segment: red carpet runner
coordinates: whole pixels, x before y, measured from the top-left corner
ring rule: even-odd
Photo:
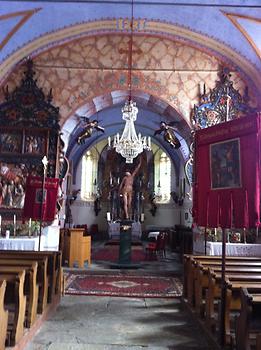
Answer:
[[[168,277],[146,276],[107,275],[88,275],[83,273],[67,272],[65,274],[66,281],[65,294],[84,295],[111,296],[125,297],[146,298],[150,297],[154,298],[161,297],[159,298],[179,297],[182,293],[182,286],[181,282],[178,278]]]
[[[106,261],[117,262],[119,258],[119,246],[109,246],[98,250],[97,252],[93,252],[92,255],[92,260],[97,261]],[[133,262],[137,262],[146,261],[148,258],[142,248],[143,247],[132,247],[131,254],[131,261]]]

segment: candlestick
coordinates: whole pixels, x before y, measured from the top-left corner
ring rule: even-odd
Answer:
[[[13,218],[14,226],[14,236],[16,236],[16,215],[15,213]]]
[[[111,216],[110,212],[107,212],[107,221],[110,222],[111,220]]]
[[[108,140],[108,147],[111,147],[111,137],[109,135]]]
[[[148,137],[148,147],[151,148],[151,137]]]
[[[32,224],[32,220],[30,217],[29,222],[29,236],[31,236],[31,228]]]

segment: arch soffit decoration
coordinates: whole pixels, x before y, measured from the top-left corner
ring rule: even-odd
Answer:
[[[152,141],[166,152],[172,160],[176,171],[178,171],[180,164],[185,162],[189,156],[189,148],[188,146],[190,134],[190,128],[184,119],[177,112],[174,108],[163,101],[154,97],[135,90],[132,96],[134,100],[138,103],[139,107],[144,107],[144,109],[149,109],[158,115],[157,122],[155,119],[151,120],[142,118],[138,118],[136,124],[138,131],[145,135],[152,137]],[[98,100],[107,103],[103,106],[102,104],[98,105],[93,102],[91,107],[86,105],[79,108],[79,110],[85,109],[87,111],[83,115],[97,119],[97,114],[99,111],[99,115],[102,120],[102,126],[105,127],[105,133],[103,134],[98,133],[97,135],[86,140],[84,144],[79,146],[77,143],[77,136],[80,131],[80,127],[79,123],[75,123],[75,126],[72,131],[66,154],[68,159],[72,159],[76,169],[85,152],[96,144],[109,136],[114,135],[123,125],[122,120],[118,118],[114,123],[111,123],[111,119],[104,118],[102,114],[103,109],[114,106],[120,106],[122,107],[128,96],[128,91],[119,91],[118,90],[116,96],[113,92],[106,96],[99,96]],[[164,141],[162,137],[156,138],[154,136],[155,127],[157,128],[161,118],[167,121],[178,121],[178,133],[183,136],[180,141],[182,145],[178,151],[174,149]],[[110,100],[110,106],[108,106],[108,100]]]
[[[223,43],[205,35],[198,33],[186,28],[171,23],[165,22],[142,19],[136,19],[138,24],[134,27],[134,33],[139,34],[153,36],[159,36],[177,41],[184,42],[189,45],[214,56],[225,63],[235,68],[250,85],[254,86],[257,90],[261,90],[261,77],[257,68],[243,56]],[[108,34],[127,34],[128,30],[123,27],[124,23],[124,19],[120,18],[118,19],[107,19],[87,22],[68,27],[42,36],[19,49],[7,58],[0,66],[0,81],[3,81],[18,62],[29,56],[33,57],[48,49],[81,37]]]

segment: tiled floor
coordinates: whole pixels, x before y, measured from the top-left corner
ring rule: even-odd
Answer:
[[[196,323],[184,307],[180,298],[164,299],[148,299],[84,296],[64,296],[54,316],[45,322],[32,341],[26,348],[26,350],[114,350],[124,349],[137,350],[147,349],[156,350],[170,349],[175,350],[213,350],[213,344],[209,344]],[[131,272],[131,273],[144,274],[175,275],[180,273],[182,267],[175,254],[167,252],[167,258],[157,262],[145,262],[140,269]],[[93,262],[90,271],[106,271],[107,266]]]

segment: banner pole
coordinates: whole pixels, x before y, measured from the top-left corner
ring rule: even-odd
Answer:
[[[46,156],[44,156],[42,160],[43,168],[43,173],[42,190],[41,202],[40,211],[40,219],[39,240],[38,251],[40,251],[41,243],[42,228],[43,218],[43,209],[44,199],[45,181],[47,170],[48,160]]]
[[[221,295],[220,316],[220,340],[221,346],[225,346],[225,336],[226,338],[225,329],[225,319],[226,299],[226,242],[227,236],[226,238],[227,230],[223,228],[222,229],[222,261],[221,282]]]

